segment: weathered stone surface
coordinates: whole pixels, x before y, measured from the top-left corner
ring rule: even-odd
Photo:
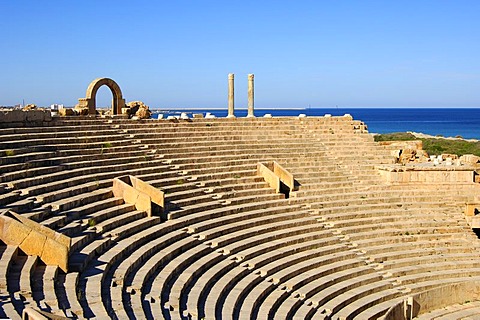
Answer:
[[[40,122],[45,120],[45,116],[46,112],[42,110],[32,110],[26,112],[26,121],[33,122]]]
[[[460,157],[460,162],[464,164],[475,165],[479,163],[480,163],[480,157],[476,156],[472,154],[468,154]]]
[[[62,108],[61,110],[60,108],[58,112],[60,116],[73,116],[75,115],[75,111],[73,109],[67,108]]]
[[[42,254],[44,247],[45,242],[47,239],[47,237],[36,231],[32,229],[31,230],[27,236],[24,240],[19,246],[21,250],[22,250],[28,255],[33,255],[42,256]]]
[[[38,107],[34,104],[28,104],[24,106],[22,110],[25,111],[33,110],[37,108]]]
[[[89,114],[89,109],[87,108],[82,107],[78,106],[76,106],[74,110],[75,114],[78,115],[84,116]]]
[[[47,237],[55,240],[59,242],[67,247],[69,247],[71,243],[71,239],[68,237],[49,228],[23,216],[14,212],[10,212],[11,215],[20,222],[26,226],[45,235]]]
[[[26,118],[26,113],[20,110],[7,110],[6,112],[4,111],[3,123],[4,122],[24,122]]]
[[[37,255],[46,265],[56,265],[66,272],[68,267],[68,259],[71,241],[69,237],[55,232],[47,227],[23,217],[10,211],[10,213],[13,217],[2,215],[0,217],[0,239],[8,245],[15,245],[28,255]]]
[[[0,219],[4,219],[3,226],[4,226],[2,231],[1,238],[6,244],[17,245],[23,242],[30,232],[30,228],[24,225],[9,217],[3,216]]]
[[[40,257],[47,265],[57,265],[65,272],[67,272],[68,266],[68,252],[69,252],[68,248],[53,239],[47,238],[44,245],[43,250]]]
[[[458,155],[454,154],[442,154],[441,156],[443,160],[447,160],[449,157],[451,160],[455,160],[459,158]]]
[[[146,119],[150,118],[152,113],[151,112],[149,108],[150,107],[146,105],[141,101],[132,101],[128,103],[127,104],[128,109],[129,107],[128,113],[130,117],[136,116],[140,119]]]
[[[112,188],[113,194],[117,197],[122,197],[126,203],[134,204],[137,210],[145,211],[150,217],[152,213],[157,215],[162,212],[154,212],[153,208],[159,208],[160,211],[163,211],[164,205],[164,193],[160,190],[132,176],[125,176],[114,179]],[[152,205],[152,203],[156,204],[157,206]]]

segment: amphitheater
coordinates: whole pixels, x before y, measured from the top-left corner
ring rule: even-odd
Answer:
[[[475,168],[466,166],[395,165],[391,146],[377,144],[363,123],[348,116],[301,117],[133,120],[118,116],[36,117],[32,113],[19,122],[0,122],[0,228],[2,235],[0,246],[0,318],[51,319],[79,318],[118,319],[305,319],[480,319],[480,242],[473,230],[479,184],[475,182]]]

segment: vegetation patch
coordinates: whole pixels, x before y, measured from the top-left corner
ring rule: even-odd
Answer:
[[[7,150],[6,149],[5,154],[7,157],[14,156],[15,154],[14,150]]]
[[[88,222],[88,226],[90,227],[94,227],[96,225],[96,221],[93,219],[89,219]]]
[[[461,139],[431,138],[418,138],[413,135],[414,134],[401,132],[399,133],[379,134],[374,137],[375,141],[400,141],[421,140],[423,144],[423,148],[429,155],[450,154],[455,154],[459,156],[467,154],[472,154],[480,156],[480,141],[469,141]]]

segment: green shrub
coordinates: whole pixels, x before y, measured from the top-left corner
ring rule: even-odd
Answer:
[[[377,141],[400,141],[421,140],[423,144],[423,148],[429,155],[450,154],[455,154],[459,156],[467,154],[472,154],[480,156],[480,142],[457,139],[431,138],[416,138],[412,133],[391,133],[387,134],[375,135],[374,140]]]
[[[375,135],[374,138],[375,141],[404,141],[419,140],[413,134],[404,132],[398,132],[396,133],[392,133]]]

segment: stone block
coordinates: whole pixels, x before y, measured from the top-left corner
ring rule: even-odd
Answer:
[[[164,206],[164,193],[160,190],[145,182],[133,176],[130,176],[130,179],[134,188],[139,191],[143,193],[144,193],[150,197],[151,201],[160,206],[163,208]]]
[[[294,189],[294,178],[292,174],[285,169],[279,164],[275,161],[273,163],[273,170],[276,176],[278,176],[281,182],[283,182],[292,192]]]
[[[264,179],[269,185],[272,188],[278,193],[280,192],[280,179],[275,173],[262,163],[258,163],[257,166],[257,174],[263,177]]]
[[[43,234],[47,237],[53,239],[58,242],[70,248],[71,240],[69,237],[55,231],[34,221],[14,212],[10,212],[11,215],[20,222],[26,226]]]
[[[32,229],[31,230],[27,236],[21,244],[20,242],[19,248],[23,251],[28,255],[32,255],[41,256],[47,237],[44,235]]]
[[[148,216],[152,216],[152,214],[159,214],[163,212],[164,202],[164,193],[150,185],[132,176],[122,176],[114,179],[112,189],[114,196],[123,198],[126,203],[135,205],[136,209],[147,212]],[[151,204],[153,203],[157,206]]]
[[[58,242],[53,239],[47,238],[44,245],[43,250],[40,256],[41,260],[48,265],[58,265],[64,272],[68,272],[68,263],[69,249],[65,246]]]
[[[30,111],[25,111],[26,115],[26,121],[29,122],[43,122],[45,117],[45,112],[42,110],[28,110]]]
[[[476,165],[476,164],[480,163],[480,157],[476,156],[472,154],[467,154],[460,157],[460,162],[464,164],[472,165]]]
[[[46,265],[58,265],[63,271],[67,272],[69,251],[71,241],[69,237],[60,234],[46,227],[12,212],[9,212],[12,217],[4,215],[0,216],[0,224],[1,230],[0,239],[8,245],[16,245],[28,255],[37,255]],[[20,216],[19,220],[15,219]]]
[[[59,109],[59,111],[58,111],[60,116],[74,116],[75,114],[74,110],[69,108],[61,108],[63,109]]]
[[[19,110],[10,110],[5,113],[4,122],[24,122],[25,120],[25,114],[23,111]]]
[[[11,218],[3,215],[0,219],[4,219],[3,224],[2,234],[0,234],[2,241],[9,245],[18,245],[23,242],[28,235],[30,233],[31,229],[15,220]]]

